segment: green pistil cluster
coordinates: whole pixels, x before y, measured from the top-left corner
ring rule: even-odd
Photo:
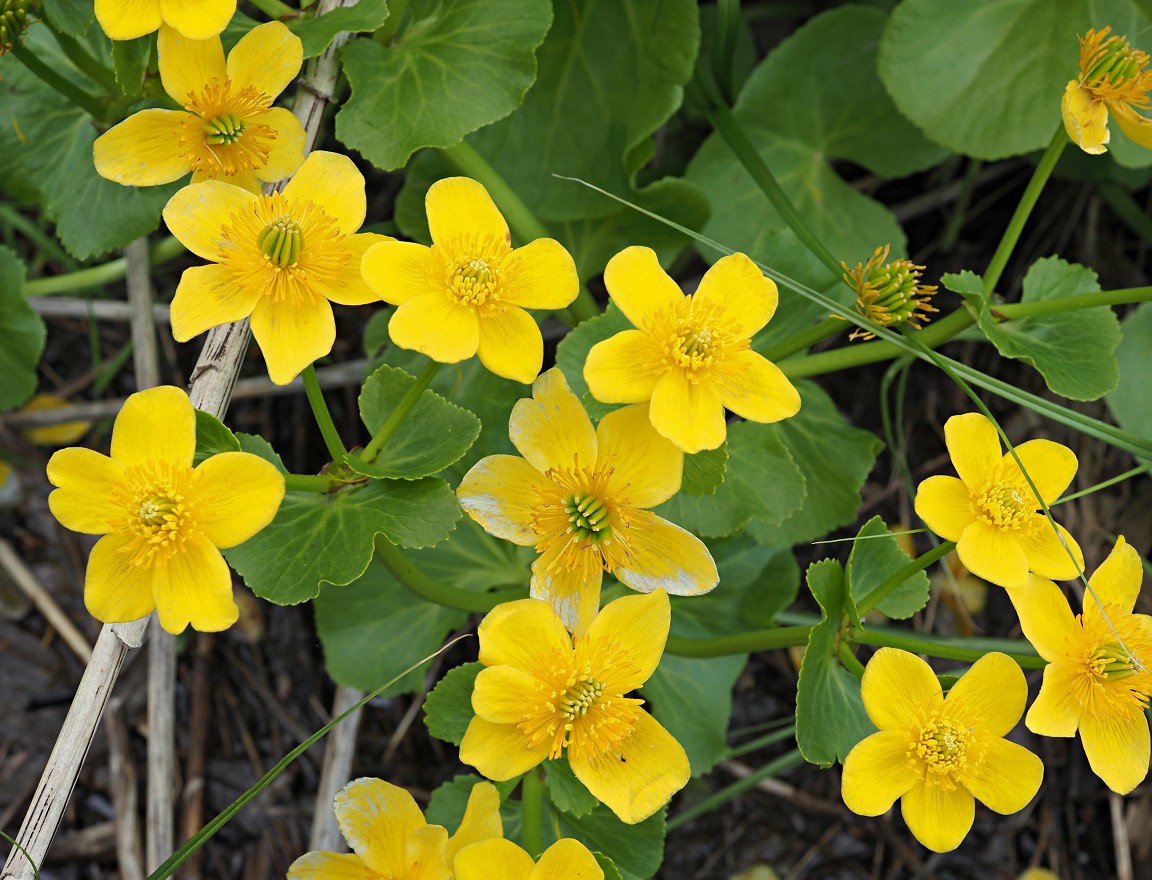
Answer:
[[[564,499],[564,505],[570,521],[570,530],[581,540],[591,540],[594,544],[600,542],[612,532],[608,518],[609,512],[602,500],[584,493],[570,495]]]
[[[239,139],[248,125],[234,114],[225,114],[214,117],[204,124],[206,144],[215,145],[235,144]]]
[[[1142,51],[1132,48],[1124,38],[1112,37],[1101,47],[1100,56],[1085,75],[1086,84],[1090,85],[1108,81],[1114,86],[1119,86],[1136,78],[1142,73],[1147,57]]]
[[[1136,673],[1133,667],[1133,659],[1124,646],[1118,643],[1110,643],[1103,646],[1099,652],[1095,661],[1096,670],[1098,674],[1110,680],[1116,680],[1130,677]]]
[[[15,46],[17,40],[21,39],[27,27],[28,0],[0,0],[0,56]]]
[[[303,245],[303,235],[299,225],[288,217],[281,217],[266,226],[257,239],[258,246],[266,258],[282,269],[295,265],[299,260]]]

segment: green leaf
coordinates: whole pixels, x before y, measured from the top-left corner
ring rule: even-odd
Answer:
[[[1090,28],[1111,25],[1115,34],[1128,35],[1145,50],[1149,49],[1150,23],[1146,12],[1131,0],[1005,0],[959,3],[948,0],[907,0],[894,9],[880,45],[879,74],[899,109],[933,140],[959,152],[982,159],[996,159],[1045,148],[1061,124],[1060,104],[1066,83],[1077,75],[1078,37]],[[1114,142],[1124,137],[1114,123],[1110,127]],[[944,58],[963,59],[963,64],[940,63]]]
[[[508,115],[517,107],[536,76],[535,50],[543,41],[552,19],[551,4],[545,0],[442,0],[409,8],[415,18],[394,45],[386,47],[370,39],[357,39],[345,47],[341,56],[353,93],[336,117],[337,138],[385,171],[401,168],[415,150],[425,146],[450,147],[460,142],[466,134]]]
[[[123,41],[113,41],[111,52],[116,81],[124,96],[133,97],[143,94],[144,79],[154,44],[154,35],[150,34],[133,40]]]
[[[41,5],[45,15],[53,27],[66,34],[82,38],[86,36],[95,20],[94,5],[86,0],[49,0]]]
[[[469,411],[449,402],[431,390],[424,390],[373,463],[367,466],[351,455],[347,461],[354,471],[377,478],[381,477],[416,479],[441,471],[461,458],[473,444],[481,429],[480,420]],[[360,415],[370,433],[375,434],[381,428],[409,390],[415,385],[417,379],[402,370],[385,365],[378,368],[365,382],[358,400]]]
[[[413,593],[397,581],[382,564],[373,562],[362,576],[347,586],[324,585],[314,603],[317,633],[323,646],[326,671],[337,684],[364,690],[373,690],[402,670],[438,650],[447,635],[467,622],[468,614],[433,603]],[[426,670],[422,668],[413,671],[387,690],[385,695],[420,692]]]
[[[424,703],[425,724],[433,736],[457,746],[461,743],[469,723],[475,715],[471,702],[471,698],[476,678],[485,665],[477,662],[460,665],[450,670],[427,696]]]
[[[772,426],[803,476],[806,490],[798,510],[778,524],[753,519],[747,530],[760,542],[773,547],[788,547],[822,537],[831,531],[853,521],[860,504],[859,492],[883,445],[874,434],[850,426],[826,393],[812,382],[795,383],[803,402],[798,415]]]
[[[236,432],[235,436],[240,445],[241,450],[258,456],[271,463],[282,473],[286,475],[289,473],[280,456],[262,436]]]
[[[593,855],[604,874],[603,880],[623,880],[619,870],[611,859],[603,853],[599,852],[593,852]]]
[[[427,478],[418,481],[376,480],[332,493],[288,492],[273,522],[249,541],[223,552],[226,558],[257,596],[281,605],[295,604],[317,597],[322,582],[345,585],[363,575],[373,555],[374,538],[379,535],[409,550],[428,547],[446,539],[461,514],[453,492],[443,480]]]
[[[969,270],[963,270],[959,273],[946,273],[941,276],[941,284],[947,289],[961,295],[969,302],[978,307],[984,303],[985,299],[984,283],[980,276]]]
[[[602,314],[584,321],[567,333],[557,346],[556,360],[574,394],[582,399],[591,417],[596,421],[619,406],[600,403],[591,396],[583,377],[583,370],[589,352],[594,345],[633,327],[620,309],[614,303],[610,302]]]
[[[35,392],[37,384],[37,366],[44,346],[46,331],[43,320],[27,303],[22,292],[25,278],[25,267],[14,252],[0,245],[0,411],[12,408],[24,402]]]
[[[858,605],[886,580],[911,562],[911,558],[901,547],[880,516],[874,516],[861,528],[853,545],[847,568],[847,576],[853,601]],[[930,586],[929,578],[922,570],[906,580],[874,607],[890,618],[907,619],[922,609],[928,603]]]
[[[490,782],[475,774],[461,774],[436,788],[432,793],[428,805],[424,813],[429,824],[439,825],[455,832],[463,818],[472,789],[477,783]],[[503,782],[491,782],[499,791],[502,801],[506,801],[509,794],[519,781],[520,777]],[[508,833],[510,829],[507,813],[514,804],[506,803],[502,805],[501,812],[504,816],[505,836],[510,838]]]
[[[1125,430],[1152,441],[1152,408],[1149,404],[1148,378],[1152,373],[1152,303],[1145,303],[1133,310],[1122,322],[1122,340],[1116,352],[1120,370],[1119,384],[1106,398],[1107,404],[1118,425]]]
[[[196,427],[196,450],[194,458],[194,467],[198,465],[208,458],[219,453],[231,451],[241,451],[241,445],[236,436],[219,419],[207,412],[195,409]]]
[[[601,805],[585,816],[575,817],[560,813],[559,817],[560,836],[577,838],[591,850],[604,853],[612,859],[624,880],[646,880],[656,873],[663,859],[665,831],[665,810],[661,809],[649,818],[635,825],[628,825],[620,821],[608,808]]]
[[[701,537],[721,537],[733,534],[754,518],[765,521],[780,522],[798,510],[805,499],[805,479],[801,469],[772,426],[748,422],[729,424],[727,444],[729,463],[725,480],[712,495],[693,495],[681,493],[656,508],[655,512]]]
[[[796,739],[799,750],[806,761],[824,767],[843,760],[854,745],[875,730],[864,709],[858,679],[839,664],[836,656],[841,620],[852,600],[846,593],[842,568],[837,560],[827,559],[810,565],[806,575],[808,584],[822,611],[822,621],[812,630],[799,673],[796,708]]]
[[[571,768],[566,753],[558,759],[548,760],[543,763],[548,789],[548,796],[557,809],[577,818],[587,815],[600,803],[575,776]]]
[[[375,31],[387,21],[389,12],[387,0],[359,0],[354,6],[337,7],[322,15],[303,15],[288,21],[287,26],[302,40],[305,59],[317,56],[324,52],[338,33],[345,32],[354,33]]]
[[[1119,322],[1111,308],[1106,306],[1000,321],[994,315],[995,306],[984,305],[978,324],[1001,355],[1031,364],[1042,374],[1050,390],[1066,398],[1084,401],[1097,399],[1116,387],[1119,377],[1119,368],[1115,353],[1121,339]],[[1096,273],[1087,267],[1069,263],[1057,257],[1047,257],[1031,265],[1023,283],[1022,303],[1049,301],[1100,291]]]
[[[684,457],[682,491],[692,495],[713,495],[724,481],[728,458],[727,441],[715,450],[705,450]]]

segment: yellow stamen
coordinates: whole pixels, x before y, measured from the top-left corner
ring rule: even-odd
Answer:
[[[251,121],[271,109],[271,99],[253,86],[246,86],[234,94],[230,80],[215,80],[200,91],[189,96],[185,107],[189,115],[183,122],[184,132],[180,140],[181,155],[188,159],[193,171],[212,177],[234,175],[240,172],[261,169],[267,164],[277,132],[269,125]]]
[[[959,785],[964,785],[976,772],[984,757],[985,749],[982,739],[965,723],[963,705],[947,705],[940,696],[934,699],[920,714],[918,721],[908,732],[908,745],[906,753],[909,765],[926,783],[940,786],[943,790],[953,790]]]
[[[110,523],[112,531],[131,539],[121,551],[129,556],[131,565],[148,566],[165,564],[171,556],[182,550],[186,541],[199,531],[195,519],[195,506],[187,490],[192,470],[158,463],[129,468],[125,480],[114,498],[124,512],[124,516]]]
[[[531,527],[539,538],[536,548],[545,569],[557,567],[570,571],[580,567],[592,573],[598,567],[610,572],[627,562],[632,553],[628,534],[634,509],[628,505],[628,499],[615,493],[610,482],[615,470],[609,467],[598,470],[580,467],[575,459],[572,469],[550,469],[544,473],[550,484],[546,490],[539,489],[531,508]]]
[[[868,262],[850,270],[845,262],[841,264],[845,271],[843,278],[857,293],[854,309],[869,321],[882,327],[890,327],[906,323],[918,330],[928,319],[928,313],[939,311],[928,303],[938,287],[919,283],[924,267],[905,260],[897,260],[887,264],[890,247],[886,245],[876,249]],[[858,328],[850,335],[850,339],[873,339],[875,333]]]
[[[508,305],[505,300],[508,284],[519,271],[519,264],[510,257],[512,250],[506,238],[495,236],[461,236],[434,244],[432,250],[434,271],[447,291],[459,304],[473,308],[482,315],[496,314],[506,309]]]
[[[1127,37],[1109,36],[1111,28],[1106,27],[1099,31],[1089,30],[1081,40],[1079,86],[1091,92],[1094,98],[1110,103],[1121,103],[1140,108],[1146,108],[1152,105],[1147,93],[1152,90],[1152,71],[1148,71],[1149,56],[1141,50],[1129,45]]]
[[[997,467],[990,480],[985,485],[972,489],[971,502],[976,515],[990,525],[1006,530],[1031,532],[1039,505],[1031,489],[1021,477],[1005,477],[1001,465]]]

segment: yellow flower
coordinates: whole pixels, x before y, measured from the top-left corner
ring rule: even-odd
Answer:
[[[657,668],[670,628],[670,606],[667,594],[660,590],[646,595],[626,596],[606,605],[583,636],[571,637],[551,605],[533,598],[500,604],[479,624],[479,659],[486,667],[477,677],[471,703],[476,714],[468,726],[460,748],[460,759],[487,777],[501,782],[521,775],[546,760],[566,753],[575,776],[625,823],[636,824],[652,815],[686,784],[691,774],[688,759],[681,745],[641,707],[643,700],[625,696],[643,685]]]
[[[91,421],[77,420],[58,424],[27,428],[23,433],[30,442],[41,445],[54,446],[62,446],[76,442],[87,433],[91,426]],[[30,412],[64,408],[71,405],[67,400],[48,394],[36,394],[21,407],[20,412]]]
[[[657,431],[688,453],[717,448],[726,440],[725,407],[751,421],[774,422],[797,414],[801,398],[779,368],[750,349],[750,340],[774,315],[778,299],[777,287],[743,253],[720,258],[705,274],[695,294],[685,296],[660,266],[654,250],[631,246],[610,259],[603,277],[612,299],[635,326],[595,345],[589,353],[583,375],[593,396],[606,403],[638,403],[651,400],[650,418]]]
[[[1079,76],[1067,84],[1062,100],[1062,114],[1065,128],[1070,139],[1089,154],[1106,153],[1109,140],[1108,121],[1110,110],[1122,132],[1141,147],[1152,148],[1152,120],[1136,112],[1152,106],[1148,93],[1152,88],[1152,71],[1147,69],[1149,57],[1146,53],[1129,45],[1126,37],[1108,36],[1111,28],[1106,27],[1100,31],[1090,30],[1080,40]]]
[[[503,835],[499,792],[490,783],[479,783],[473,786],[459,830],[450,839],[444,827],[428,824],[411,795],[405,790],[380,779],[360,778],[348,783],[335,797],[334,810],[341,832],[354,854],[313,851],[295,860],[287,872],[289,880],[452,880],[451,862],[463,848]]]
[[[274,466],[255,455],[239,452],[219,453],[193,468],[196,441],[195,414],[186,392],[166,385],[130,395],[114,422],[110,457],[79,446],[57,451],[48,462],[47,477],[57,489],[48,497],[51,511],[67,529],[102,536],[90,554],[84,586],[85,605],[93,616],[106,623],[136,620],[156,611],[163,628],[180,634],[189,624],[198,631],[222,631],[236,622],[239,611],[233,599],[231,574],[218,548],[226,549],[246,541],[272,521],[284,496],[284,478]]]
[[[925,267],[906,260],[896,260],[886,263],[890,248],[886,245],[877,248],[866,264],[859,264],[849,271],[847,264],[842,262],[845,282],[857,292],[855,311],[880,327],[891,327],[906,323],[919,330],[922,323],[930,320],[927,313],[939,311],[929,304],[938,287],[919,283],[921,274]],[[876,334],[858,327],[850,334],[850,339],[873,339]]]
[[[565,838],[557,841],[545,851],[537,862],[524,850],[510,841],[503,839],[492,839],[468,846],[459,853],[454,862],[455,880],[603,880],[604,874],[595,857],[583,843],[571,838]]]
[[[159,67],[164,88],[186,110],[148,109],[134,114],[96,139],[92,152],[99,175],[127,186],[149,186],[169,183],[193,172],[193,182],[216,178],[259,193],[261,181],[274,181],[287,177],[299,167],[304,158],[305,133],[299,120],[288,110],[271,104],[299,73],[303,57],[302,42],[280,22],[270,22],[248,31],[225,58],[219,36],[201,41],[189,39],[164,26],[158,36]]]
[[[1009,593],[1019,615],[1024,634],[1046,661],[1042,687],[1025,720],[1029,729],[1043,736],[1073,737],[1078,729],[1092,770],[1114,791],[1125,795],[1143,781],[1148,773],[1150,754],[1149,724],[1145,714],[1152,691],[1152,617],[1132,613],[1143,575],[1139,554],[1121,536],[1108,557],[1089,581],[1099,605],[1086,594],[1083,614],[1074,617],[1065,595],[1050,581],[1034,576],[1026,588]]]
[[[366,201],[363,177],[348,156],[319,151],[310,154],[283,192],[263,197],[218,180],[194,183],[178,191],[164,208],[164,219],[172,233],[192,252],[214,264],[185,269],[171,306],[172,332],[177,341],[184,342],[215,326],[251,317],[252,332],[262,348],[272,382],[286,385],[309,364],[330,352],[336,335],[331,303],[361,305],[379,300],[360,276],[359,263],[365,250],[388,237],[369,233],[355,234],[365,219]]]
[[[914,655],[894,648],[880,648],[867,665],[861,685],[865,709],[879,731],[858,743],[847,756],[843,767],[842,796],[850,810],[864,816],[880,816],[899,798],[903,817],[915,837],[928,848],[941,853],[954,850],[968,833],[974,818],[974,799],[1005,815],[1021,810],[1035,796],[1043,777],[1043,763],[1032,752],[1003,738],[1017,724],[1027,701],[1027,685],[1022,671],[1007,655],[992,652],[979,659],[945,695],[930,665]]]
[[[114,40],[130,40],[152,33],[165,24],[192,40],[206,40],[218,36],[227,26],[236,11],[236,0],[95,0],[95,16],[107,36]]]
[[[387,302],[398,306],[389,323],[389,334],[395,345],[420,352],[441,363],[456,363],[478,354],[483,365],[494,374],[524,383],[532,382],[541,369],[543,354],[542,336],[534,319],[525,309],[561,309],[573,301],[580,287],[575,264],[563,246],[551,239],[538,239],[523,247],[512,249],[508,226],[485,188],[474,180],[458,177],[436,181],[426,195],[426,207],[433,247],[391,240],[367,251],[361,267],[369,286]]]
[[[510,437],[523,457],[496,455],[483,458],[466,474],[457,492],[462,508],[489,533],[524,546],[534,546],[539,554],[532,567],[531,596],[549,602],[571,630],[581,634],[597,611],[603,570],[641,593],[661,589],[676,595],[696,595],[710,590],[717,584],[718,572],[706,546],[692,534],[646,510],[672,497],[680,488],[684,454],[652,429],[644,405],[629,407],[607,414],[596,429],[559,369],[553,368],[536,379],[532,398],[517,401],[510,420]]]
[[[983,414],[971,413],[951,417],[945,425],[946,446],[960,478],[933,475],[918,486],[914,509],[930,529],[947,540],[957,541],[957,554],[965,567],[978,577],[1008,589],[1026,585],[1029,572],[1059,580],[1076,578],[1084,560],[1076,540],[1060,525],[1055,533],[1041,511],[1041,505],[1010,453],[1002,455],[999,438],[994,426]],[[1046,505],[1054,502],[1069,485],[1077,468],[1077,458],[1068,447],[1038,438],[1015,446],[1016,452]]]

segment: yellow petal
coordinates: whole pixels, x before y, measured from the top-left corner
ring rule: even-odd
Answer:
[[[546,656],[553,651],[567,652],[571,650],[571,641],[568,633],[551,607],[545,602],[533,599],[502,603],[485,616],[478,629],[480,662],[488,666],[509,665],[533,675],[541,656]]]
[[[453,177],[439,180],[430,187],[426,196],[426,210],[432,239],[435,244],[447,244],[453,239],[462,238],[472,239],[489,237],[509,243],[510,236],[507,224],[484,186],[474,180],[464,177]]]
[[[465,812],[459,827],[448,843],[448,862],[453,864],[456,854],[465,847],[478,842],[495,838],[502,838],[503,826],[500,811],[500,793],[494,786],[486,782],[475,783],[470,793]]]
[[[901,800],[901,812],[910,830],[917,840],[929,849],[938,852],[949,852],[957,848],[967,834],[973,824],[975,808],[973,796],[964,788],[959,786],[952,790],[945,790],[940,786],[918,782]]]
[[[1013,534],[988,524],[981,520],[976,520],[967,527],[959,538],[956,551],[961,562],[971,573],[987,581],[1009,589],[1025,586],[1028,582],[1029,560],[1018,538]]]
[[[634,326],[642,330],[648,329],[658,314],[677,307],[685,297],[679,287],[661,267],[655,251],[648,247],[633,246],[625,249],[610,259],[604,272],[604,281],[612,300],[624,313]]]
[[[255,171],[246,169],[238,171],[234,174],[217,173],[215,169],[210,173],[205,171],[194,171],[190,182],[197,183],[212,180],[238,187],[259,196],[262,190],[262,181]]]
[[[1066,662],[1052,662],[1045,667],[1040,692],[1027,712],[1026,723],[1028,729],[1042,736],[1059,737],[1074,737],[1080,723],[1082,708],[1076,698],[1074,689],[1078,675],[1076,669]]]
[[[470,846],[460,851],[453,862],[456,880],[528,880],[535,866],[530,855],[511,841],[503,839],[490,839]]]
[[[726,440],[726,425],[723,404],[716,386],[710,382],[693,383],[679,371],[674,370],[667,373],[657,382],[651,398],[650,419],[658,432],[669,439],[686,453],[693,454],[704,449],[716,449]]]
[[[364,777],[350,782],[339,791],[334,800],[333,810],[341,831],[348,844],[367,866],[383,876],[407,877],[406,842],[408,835],[427,824],[422,813],[410,794],[405,790],[380,779]]]
[[[339,231],[345,235],[351,235],[357,232],[364,221],[366,213],[365,182],[363,176],[349,157],[342,154],[323,151],[315,151],[309,154],[282,192],[286,199],[310,200],[336,222]]]
[[[159,28],[162,20],[159,0],[95,0],[95,15],[103,31],[112,40],[130,40],[151,33]]]
[[[544,852],[531,875],[530,880],[603,880],[604,874],[595,857],[585,845],[576,839],[564,838],[557,841]]]
[[[255,455],[242,452],[225,452],[210,457],[196,468],[188,491],[194,495],[197,506],[196,523],[211,542],[221,549],[230,548],[246,541],[270,523],[277,513],[285,491],[284,476],[271,463]]]
[[[476,716],[470,722],[460,745],[460,761],[475,768],[484,776],[495,781],[504,781],[520,775],[535,767],[549,756],[552,741],[545,738],[536,748],[529,745],[524,734],[514,725],[495,724]]]
[[[530,585],[530,595],[549,604],[565,627],[577,635],[583,635],[598,610],[603,574],[600,562],[589,548],[579,552],[585,553],[585,565],[569,568],[557,561],[563,550],[563,544],[556,544],[533,563]]]
[[[896,648],[880,648],[867,664],[861,683],[862,700],[869,717],[878,729],[903,731],[917,722],[920,711],[941,694],[941,686],[930,666],[914,654]]]
[[[290,85],[299,73],[303,63],[303,50],[301,40],[279,21],[272,21],[253,28],[240,39],[228,55],[226,69],[235,91],[253,85],[256,90],[273,100]]]
[[[1083,554],[1078,544],[1062,525],[1056,524],[1056,532],[1042,514],[1035,514],[1032,534],[1020,540],[1019,544],[1027,558],[1029,569],[1040,577],[1056,580],[1070,580],[1078,577],[1084,566]]]
[[[478,355],[483,365],[491,372],[502,377],[526,384],[532,383],[540,371],[543,361],[543,343],[541,334],[535,320],[529,313],[518,307],[510,307],[502,312],[481,316],[479,320],[479,332]]]
[[[504,264],[516,266],[501,287],[501,296],[505,302],[526,308],[554,310],[564,308],[574,300],[579,290],[579,279],[574,261],[568,251],[558,242],[551,239],[538,239],[525,246],[514,250]]]
[[[153,571],[150,567],[131,564],[132,555],[123,551],[131,539],[120,535],[105,535],[94,546],[88,561],[84,585],[84,599],[86,608],[93,617],[105,623],[128,622],[148,616],[156,607],[153,589]]]
[[[124,511],[113,501],[113,493],[123,480],[126,470],[124,464],[90,449],[79,447],[60,449],[53,454],[47,465],[47,478],[57,489],[49,495],[49,508],[60,524],[71,530],[91,534],[105,534],[110,531],[110,521],[122,518]]]
[[[223,82],[226,76],[224,51],[219,36],[203,40],[186,37],[168,26],[161,26],[157,38],[157,52],[162,84],[168,95],[181,105],[188,105],[191,96],[201,92],[214,81]]]
[[[159,622],[166,632],[179,635],[189,624],[195,630],[202,632],[219,632],[227,629],[238,620],[239,611],[233,597],[231,574],[219,550],[203,535],[191,535],[165,564],[156,566],[153,571],[153,590]]]
[[[648,405],[638,404],[616,410],[604,416],[596,429],[598,452],[597,470],[612,469],[611,486],[627,496],[629,505],[638,508],[651,508],[671,498],[682,486],[683,452],[670,441],[658,434],[651,425]]]
[[[595,618],[587,633],[587,642],[590,656],[605,656],[619,645],[627,650],[631,668],[626,678],[616,674],[611,683],[613,692],[626,693],[641,687],[656,670],[663,652],[670,626],[670,604],[667,594],[657,591],[649,594],[625,596],[607,604]]]
[[[335,323],[330,303],[320,296],[306,296],[284,303],[261,298],[251,316],[252,331],[263,352],[270,378],[274,384],[284,385],[289,383],[306,367],[330,352],[335,339]]]
[[[186,342],[213,327],[238,321],[250,316],[262,298],[260,292],[238,285],[232,273],[217,263],[184,270],[171,305],[170,316],[173,338],[179,342]]]
[[[176,467],[192,467],[195,450],[195,419],[194,410],[187,394],[180,389],[170,386],[160,386],[129,395],[116,418],[111,441],[111,457],[123,465],[132,466],[157,461],[168,463]]]
[[[447,853],[448,843],[447,831],[442,826],[426,825],[416,829],[407,836],[406,853],[407,869],[405,874],[397,875],[405,880],[453,880]]]
[[[917,487],[914,503],[916,513],[932,531],[946,540],[958,541],[966,528],[975,521],[969,490],[960,479],[948,476],[939,475],[928,478]]]
[[[1070,448],[1042,438],[1018,444],[1014,449],[1046,504],[1051,504],[1066,490],[1074,477],[1078,466],[1077,458]],[[1003,456],[1005,478],[1012,479],[1021,471],[1009,452]]]
[[[1066,132],[1071,140],[1087,153],[1099,155],[1107,151],[1106,145],[1109,141],[1108,120],[1108,109],[1104,102],[1095,98],[1089,90],[1081,88],[1076,80],[1071,80],[1067,85],[1061,102],[1062,116]]]
[[[301,165],[304,160],[305,133],[302,125],[295,115],[285,108],[274,107],[268,111],[253,118],[253,123],[268,125],[276,131],[276,137],[272,142],[268,160],[257,172],[260,179],[271,182],[280,180],[294,173]]]
[[[751,259],[740,252],[720,258],[705,274],[693,298],[695,308],[712,310],[716,318],[709,318],[737,339],[749,339],[766,325],[775,312],[779,299],[777,285],[764,275]]]
[[[1028,696],[1028,687],[1021,668],[1004,653],[991,652],[978,659],[967,672],[962,675],[949,691],[946,698],[946,706],[957,707],[966,726],[988,732],[995,737],[1004,737],[1016,726],[1024,712]]]
[[[577,461],[579,467],[593,467],[597,460],[597,443],[595,429],[583,406],[570,389],[562,372],[557,368],[553,368],[538,376],[533,385],[533,398],[522,398],[514,405],[510,419],[509,434],[511,441],[524,458],[542,474],[551,468],[571,470]]]
[[[625,330],[593,346],[586,359],[583,375],[590,392],[597,400],[607,403],[638,403],[650,400],[658,381],[666,373],[661,364],[661,353],[650,335],[640,330]]]
[[[457,491],[459,502],[464,511],[491,535],[524,546],[534,546],[540,538],[532,528],[533,508],[537,491],[544,491],[550,483],[525,460],[517,456],[505,455],[494,455],[483,458],[472,467],[462,480]]]
[[[296,859],[289,868],[286,880],[378,880],[380,875],[368,868],[359,856],[352,854],[340,854],[329,852],[310,852]]]
[[[331,301],[342,305],[355,306],[379,302],[381,297],[366,283],[360,269],[363,257],[366,251],[380,243],[386,243],[392,240],[388,236],[372,233],[362,233],[349,236],[344,240],[344,246],[351,255],[351,259],[336,278],[324,287],[323,293]]]
[[[1098,718],[1086,714],[1081,717],[1080,731],[1085,752],[1093,771],[1113,791],[1122,795],[1129,793],[1146,778],[1149,769],[1150,757],[1149,722],[1142,711],[1127,718]]]
[[[193,4],[185,0],[160,0],[161,12],[164,22],[189,38],[199,40],[205,40],[218,35],[224,31],[236,10],[236,0],[199,0]]]
[[[83,419],[36,427],[25,428],[22,433],[33,444],[48,446],[65,446],[78,441],[90,430],[92,423]],[[20,412],[29,412],[64,409],[72,405],[68,400],[49,394],[36,394],[20,408]]]
[[[1034,575],[1030,575],[1027,585],[1007,592],[1017,613],[1024,635],[1041,656],[1051,662],[1064,658],[1072,646],[1078,628],[1067,599],[1059,588],[1050,580]]]
[[[1139,553],[1120,535],[1109,555],[1088,580],[1098,600],[1107,605],[1114,605],[1124,612],[1132,612],[1143,578],[1143,569]],[[1099,616],[1099,609],[1096,602],[1086,595],[1084,603],[1084,611],[1086,622]]]
[[[441,363],[455,363],[474,356],[479,348],[479,322],[474,309],[460,304],[447,293],[441,291],[409,299],[400,304],[390,320],[388,331],[393,343],[402,348],[418,351]]]
[[[918,781],[917,775],[909,765],[908,754],[908,737],[904,731],[884,730],[866,737],[853,747],[844,761],[841,792],[844,803],[854,813],[865,816],[878,816],[890,809],[896,800],[908,792]]]
[[[180,151],[180,142],[183,132],[182,120],[188,116],[182,111],[147,109],[132,115],[97,138],[93,144],[93,159],[97,173],[106,179],[129,186],[150,186],[168,183],[186,175],[192,170],[189,161]]]
[[[537,690],[536,679],[525,671],[509,665],[485,667],[477,676],[471,700],[476,715],[494,724],[515,725],[524,719],[526,707],[534,705]]]
[[[392,240],[375,244],[364,253],[361,264],[361,271],[367,285],[383,300],[397,306],[414,298],[436,293],[444,294],[445,286],[442,279],[435,279],[431,248],[415,243]]]
[[[634,590],[646,593],[656,590],[663,590],[673,595],[692,596],[708,592],[714,588],[718,581],[717,569],[708,549],[701,540],[682,528],[647,511],[638,511],[632,521],[632,553],[627,564],[617,567],[613,573],[622,582]]]
[[[164,221],[172,233],[188,250],[204,259],[217,262],[224,247],[228,246],[222,235],[223,228],[231,224],[231,214],[243,210],[252,211],[259,200],[255,194],[233,185],[213,180],[192,184],[181,189],[168,201],[163,212]]]
[[[945,424],[946,443],[952,463],[964,484],[970,488],[979,487],[986,483],[1003,458],[999,437],[992,422],[980,413],[968,413],[950,417]]]
[[[1126,104],[1116,102],[1110,106],[1115,122],[1123,133],[1136,144],[1147,149],[1152,149],[1152,120],[1138,113]]]
[[[635,824],[649,817],[666,804],[673,795],[687,784],[691,773],[688,758],[677,740],[646,712],[640,709],[634,729],[628,737],[616,744],[610,753],[589,757],[569,756],[573,772],[589,791],[626,824]]]
[[[794,416],[800,409],[801,399],[796,389],[779,368],[756,352],[745,350],[726,357],[720,370],[716,371],[715,380],[723,406],[745,419],[763,423],[771,423]]]

